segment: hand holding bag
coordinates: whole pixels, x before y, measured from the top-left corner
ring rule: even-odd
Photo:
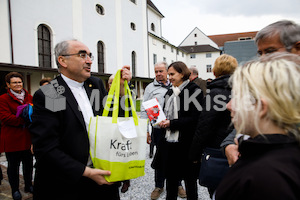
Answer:
[[[211,188],[216,188],[229,168],[228,162],[226,158],[222,153],[221,150],[212,148],[205,148],[201,158],[201,164],[199,176],[199,185]]]
[[[129,97],[131,107],[132,117],[129,117],[128,101],[125,101],[125,117],[118,117],[119,109],[120,77],[120,70],[118,70],[111,86],[102,116],[91,117],[89,128],[90,153],[94,167],[105,170],[111,171],[111,175],[104,178],[109,182],[113,182],[127,180],[139,177],[145,174],[144,170],[146,151],[146,144],[147,120],[138,118],[133,102],[129,87],[126,80],[124,84],[125,96]],[[108,116],[109,111],[112,100],[113,102],[112,118]]]

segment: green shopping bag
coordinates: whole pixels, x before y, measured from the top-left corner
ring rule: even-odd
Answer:
[[[137,116],[130,90],[126,80],[124,85],[126,101],[125,102],[125,117],[118,116],[119,112],[120,80],[121,70],[118,70],[116,74],[107,98],[102,116],[97,116],[90,119],[88,134],[89,134],[90,148],[90,153],[93,164],[95,168],[111,171],[111,175],[104,178],[109,182],[114,182],[132,179],[145,175],[144,169],[146,154],[146,143],[147,119],[141,119]],[[108,116],[112,100],[113,102],[112,118]],[[129,116],[129,108],[131,108],[132,117]]]

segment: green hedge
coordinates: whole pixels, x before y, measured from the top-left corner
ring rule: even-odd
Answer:
[[[136,106],[136,111],[139,112],[140,112],[140,108],[141,100],[136,100],[136,104],[135,108]]]

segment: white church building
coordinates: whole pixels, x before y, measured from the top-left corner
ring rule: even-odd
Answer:
[[[162,36],[162,30],[161,21],[164,17],[157,7],[149,0],[25,0],[0,0],[0,66],[1,92],[5,88],[4,77],[8,72],[15,71],[22,73],[25,79],[24,86],[32,95],[39,87],[40,78],[47,77],[54,78],[58,73],[54,53],[54,47],[59,41],[75,38],[87,45],[93,54],[92,75],[100,77],[106,84],[108,77],[124,65],[131,65],[133,76],[132,82],[137,92],[138,98],[142,98],[144,89],[148,83],[154,79],[154,63],[161,61],[165,61],[169,64],[175,61],[184,61],[188,67],[194,66],[198,68],[200,77],[204,79],[213,78],[211,70],[215,60],[221,52],[215,43],[197,28],[188,35],[179,46],[175,46]]]

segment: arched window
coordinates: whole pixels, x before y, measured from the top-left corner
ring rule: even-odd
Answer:
[[[97,45],[97,49],[98,63],[98,73],[104,73],[104,45],[102,41],[98,41]]]
[[[49,29],[46,25],[42,24],[38,26],[38,49],[39,63],[39,67],[51,68],[51,35]]]
[[[132,61],[131,65],[132,67],[132,76],[135,77],[136,75],[136,54],[133,50],[131,55]]]
[[[136,26],[132,21],[130,25],[132,30],[136,30]]]
[[[96,9],[97,13],[101,14],[99,15],[104,15],[104,9],[100,4],[96,4]]]
[[[151,23],[151,29],[154,33],[155,31],[155,27],[154,23]]]

